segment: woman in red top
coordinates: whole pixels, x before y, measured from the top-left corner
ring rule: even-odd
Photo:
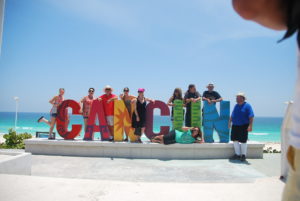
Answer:
[[[107,85],[104,89],[105,94],[104,94],[98,98],[98,100],[103,102],[104,115],[105,115],[107,123],[110,133],[110,141],[113,141],[114,131],[114,100],[117,100],[118,98],[116,95],[112,94],[113,89],[112,88],[111,86]]]
[[[83,116],[84,122],[84,131],[86,131],[86,129],[90,112],[94,98],[94,93],[95,89],[94,88],[90,88],[88,91],[88,96],[83,97],[80,102],[81,104],[81,112]]]

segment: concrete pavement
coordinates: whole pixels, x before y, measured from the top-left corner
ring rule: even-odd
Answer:
[[[247,201],[280,201],[284,183],[279,180],[280,166],[280,154],[265,154],[263,159],[249,159],[247,163],[242,163],[237,161],[221,160],[164,160],[142,159],[123,159],[107,158],[51,156],[35,155],[32,156],[32,176],[4,175],[0,175],[0,201],[6,201],[65,200],[102,200],[107,201],[118,200],[142,200],[148,201],[156,199],[165,200],[194,200],[217,201],[217,200],[232,201],[240,200]]]

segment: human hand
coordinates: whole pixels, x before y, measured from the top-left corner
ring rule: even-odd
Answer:
[[[249,132],[253,131],[252,130],[252,126],[250,124],[247,130]]]

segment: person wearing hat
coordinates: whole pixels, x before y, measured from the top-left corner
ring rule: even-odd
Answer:
[[[251,105],[245,101],[246,97],[244,93],[238,93],[236,96],[236,101],[237,103],[234,108],[231,115],[229,122],[229,129],[231,126],[231,140],[233,141],[234,149],[235,153],[233,157],[230,158],[233,160],[239,160],[244,161],[246,160],[247,148],[248,132],[252,131],[252,127],[253,123],[254,115]]]
[[[147,102],[155,102],[154,100],[144,97],[145,88],[139,88],[138,91],[138,97],[135,99],[134,104],[134,111],[132,117],[132,127],[135,128],[134,134],[135,134],[137,140],[135,141],[138,143],[142,143],[141,138],[142,134],[145,132],[146,120],[146,108]]]
[[[207,101],[209,104],[218,102],[222,101],[222,98],[218,92],[214,91],[214,85],[213,83],[209,83],[207,86],[207,88],[208,90],[203,93],[202,99],[203,101]]]
[[[287,153],[287,158],[290,166],[289,173],[282,200],[287,201],[300,201],[300,112],[300,55],[299,51],[300,43],[300,34],[299,30],[300,26],[300,0],[232,0],[233,7],[238,14],[245,19],[253,21],[265,27],[275,30],[287,30],[282,40],[286,39],[296,34],[297,34],[298,49],[297,47],[298,54],[298,71],[297,75],[298,77],[296,87],[295,100],[293,105],[292,118],[292,124],[293,126],[289,136],[290,142],[289,140],[290,146]]]
[[[94,100],[94,93],[95,89],[93,88],[89,88],[88,93],[88,95],[82,98],[80,102],[81,106],[81,111],[80,111],[82,114],[84,121],[84,131],[86,131],[87,123],[88,123],[88,119],[90,114],[90,109],[91,111],[92,104]]]
[[[104,115],[105,115],[107,123],[110,133],[110,141],[113,141],[114,133],[114,100],[117,100],[118,98],[116,95],[112,94],[113,89],[111,86],[107,85],[104,88],[104,92],[106,93],[102,95],[97,99],[103,102]]]

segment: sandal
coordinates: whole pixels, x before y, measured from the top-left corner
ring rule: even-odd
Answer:
[[[37,121],[39,124],[41,121],[44,117],[45,116],[41,116]]]

